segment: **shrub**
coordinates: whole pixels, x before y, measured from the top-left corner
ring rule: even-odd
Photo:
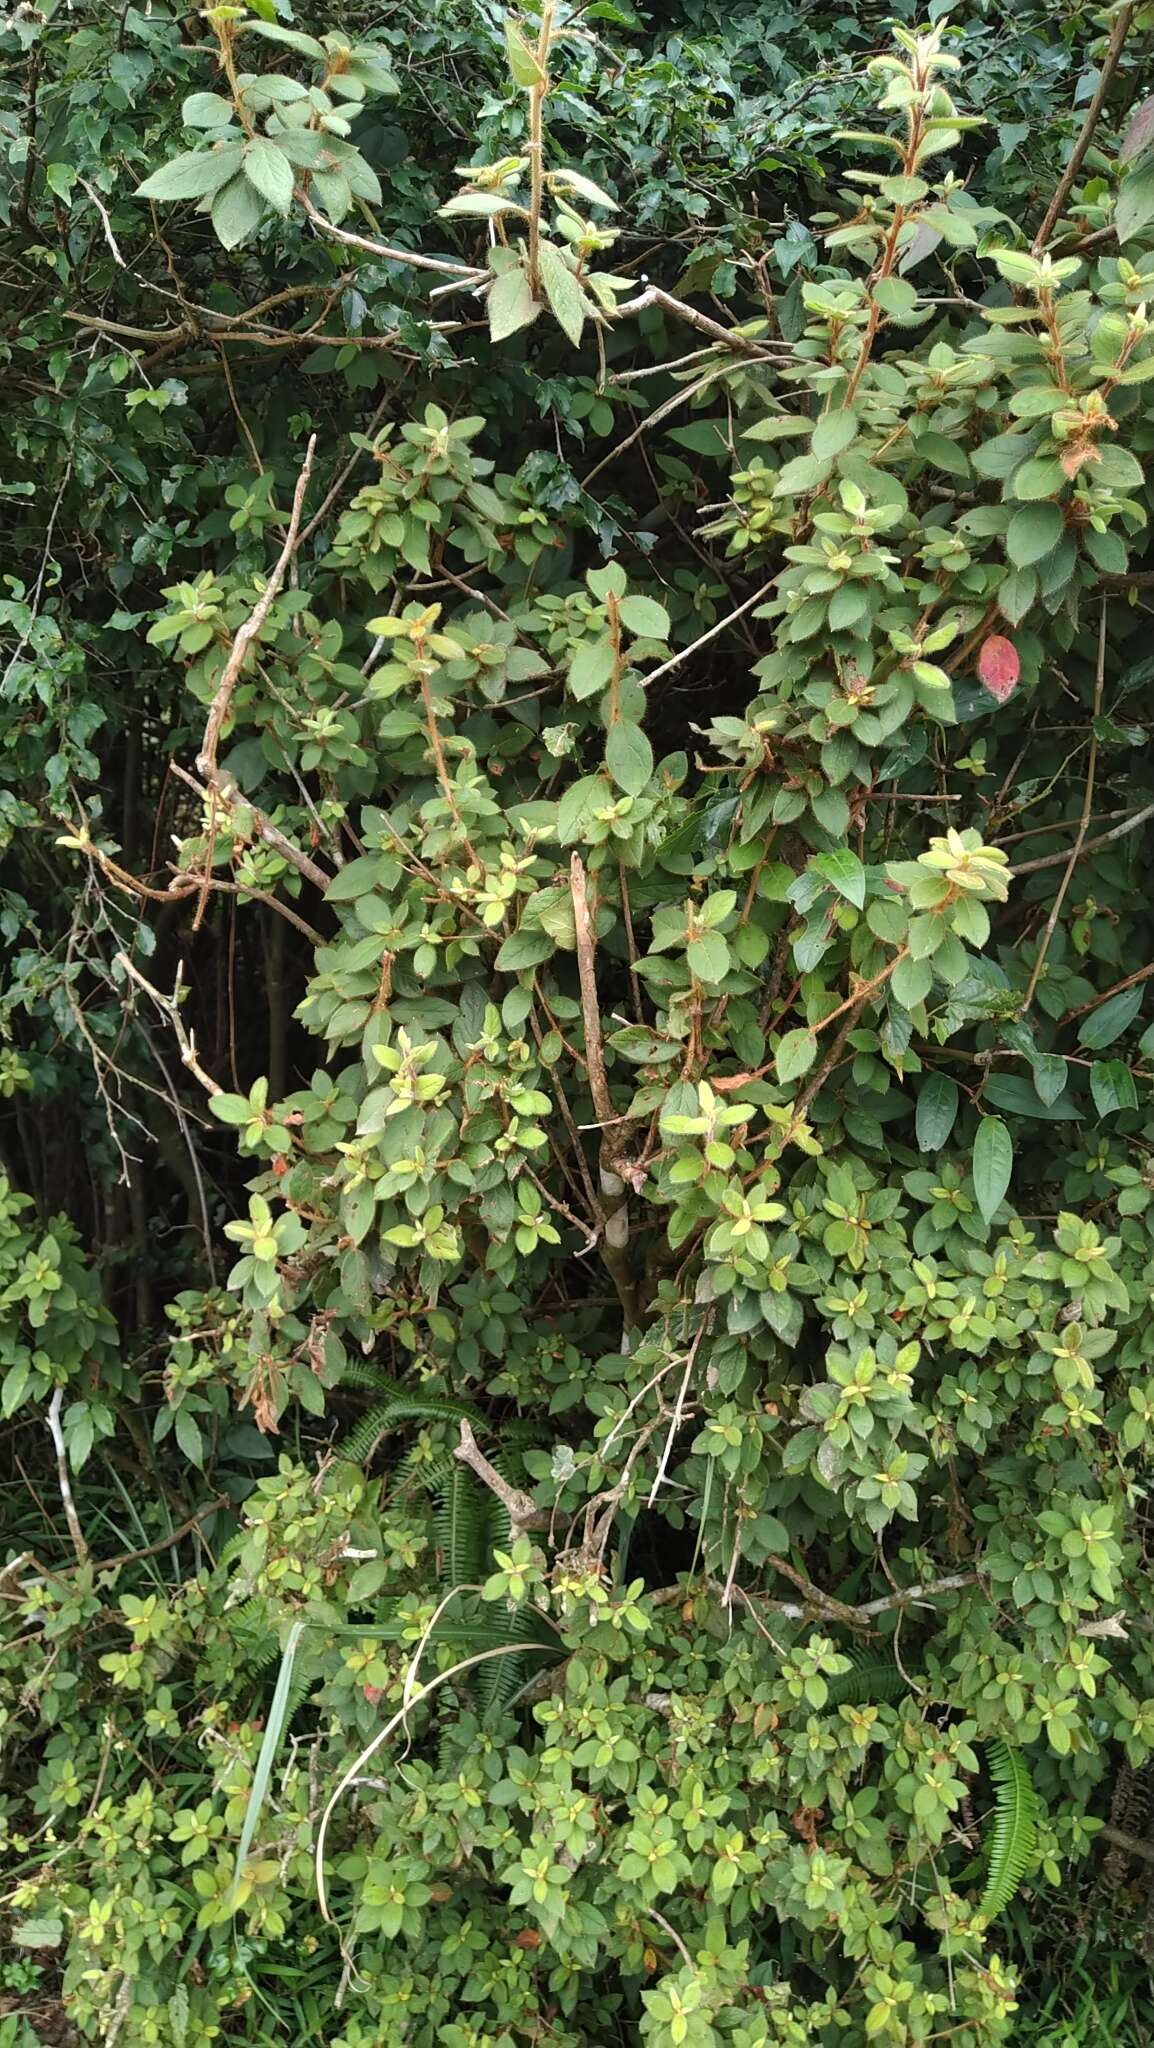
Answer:
[[[1146,529],[1154,351],[1141,149],[1034,239],[949,166],[975,130],[949,29],[906,30],[870,65],[877,119],[842,133],[837,192],[742,270],[737,318],[631,273],[619,196],[549,142],[558,73],[584,51],[547,5],[536,24],[507,23],[507,129],[443,196],[435,345],[485,354],[474,413],[467,363],[337,447],[326,435],[232,492],[210,564],[167,585],[147,635],[197,711],[195,803],[166,893],[203,907],[221,886],[281,909],[310,950],[294,1075],[221,1084],[136,938],[114,961],[121,1001],[172,1031],[208,1121],[233,1133],[249,1181],[228,1278],[176,1298],[153,1437],[205,1479],[179,1540],[219,1545],[170,1570],[174,1527],[103,1566],[22,1559],[4,1575],[13,1608],[15,1943],[57,1954],[78,2026],[128,2048],[271,2028],[280,1977],[291,1980],[301,2036],[475,2048],[640,2040],[659,2048],[864,2040],[971,2047],[1012,2037],[1017,1986],[1000,1919],[1016,1893],[1060,1886],[1103,1826],[1119,1758],[1140,1771],[1154,1751],[1143,1510],[1154,1411],[1149,1074],[1137,862],[1146,815],[1131,551]],[[368,278],[404,260],[370,218],[387,205],[355,112],[398,83],[383,44],[214,8],[218,88],[184,101],[190,146],[150,171],[139,201],[195,202],[226,249],[321,241]],[[112,1426],[79,1282],[47,1362],[11,1360],[6,1414],[67,1383],[74,1443]],[[591,431],[619,437],[583,479],[544,441],[525,449],[500,409],[529,384],[561,382]],[[96,810],[65,834],[69,856],[102,886],[133,886]],[[592,495],[597,474],[642,447],[657,504]],[[25,1242],[5,1299],[30,1302]],[[427,314],[394,311],[398,346]],[[280,1431],[275,1470],[249,1468]]]

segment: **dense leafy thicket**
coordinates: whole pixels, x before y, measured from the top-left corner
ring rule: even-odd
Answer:
[[[80,2038],[123,2048],[279,2040],[442,2048],[989,2043],[1024,2038],[1056,1925],[1090,1957],[1137,1957],[1154,1732],[1146,1499],[1154,1455],[1154,1155],[1148,518],[1154,429],[1154,102],[1143,103],[1154,6],[905,8],[551,5],[516,16],[487,0],[178,9],[16,6],[0,18],[4,594],[0,599],[0,1393],[3,2048],[53,2036],[62,1996]],[[1085,2038],[1107,2038],[1093,1982]]]

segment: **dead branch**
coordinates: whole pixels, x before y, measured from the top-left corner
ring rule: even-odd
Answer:
[[[481,1452],[470,1424],[465,1418],[460,1421],[460,1440],[452,1455],[469,1468],[500,1501],[508,1514],[514,1537],[529,1530],[540,1530],[549,1528],[551,1517],[547,1511],[538,1510],[530,1495],[510,1485]]]
[[[223,1093],[221,1087],[201,1065],[197,1054],[194,1035],[186,1029],[179,1008],[182,993],[181,984],[182,969],[179,965],[172,997],[166,996],[151,983],[123,950],[114,954],[114,963],[150,997],[172,1028],[180,1049],[182,1062],[211,1097]]]
[[[58,1482],[67,1523],[79,1566],[84,1567],[89,1561],[90,1553],[80,1522],[73,1495],[60,1417],[62,1408],[64,1388],[58,1385],[53,1394],[46,1417],[55,1452]]]

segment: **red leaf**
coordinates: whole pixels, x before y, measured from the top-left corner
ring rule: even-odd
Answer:
[[[1154,137],[1154,97],[1144,102],[1134,115],[1119,151],[1120,162],[1128,162],[1144,151]]]
[[[1020,660],[1017,650],[1011,641],[1000,635],[990,635],[984,642],[979,656],[978,671],[982,684],[997,703],[1004,704],[1013,693],[1020,675]]]

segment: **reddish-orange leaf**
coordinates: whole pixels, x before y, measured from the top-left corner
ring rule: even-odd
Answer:
[[[990,635],[984,642],[979,655],[978,670],[982,684],[997,703],[1004,704],[1013,693],[1020,675],[1020,660],[1017,650],[1010,640],[1000,635]]]

